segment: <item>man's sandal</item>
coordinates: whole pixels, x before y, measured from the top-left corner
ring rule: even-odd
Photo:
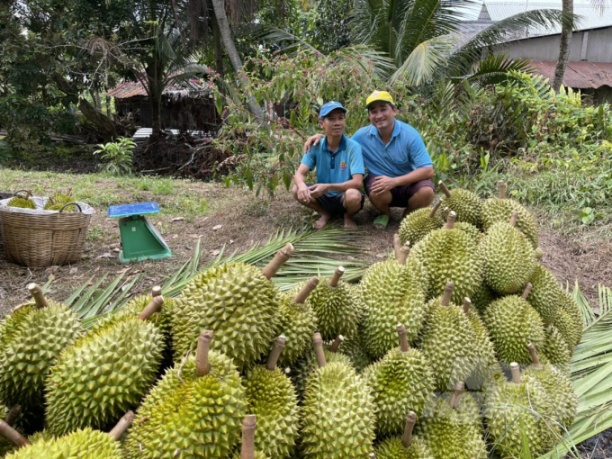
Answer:
[[[376,228],[381,229],[386,229],[387,226],[389,222],[389,216],[384,214],[380,215],[374,219],[373,224]]]

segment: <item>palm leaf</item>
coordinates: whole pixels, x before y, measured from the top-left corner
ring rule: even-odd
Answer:
[[[395,73],[391,76],[391,82],[403,81],[410,86],[417,86],[431,81],[439,66],[446,60],[455,41],[455,35],[443,35],[424,41],[417,45]]]
[[[581,310],[585,323],[584,331],[581,341],[574,351],[571,363],[571,378],[575,391],[579,398],[577,415],[574,423],[561,443],[552,451],[541,458],[560,458],[569,453],[579,456],[574,446],[612,427],[612,373],[612,342],[609,338],[609,331],[612,327],[612,289],[601,285],[598,287],[599,295],[599,315],[595,314],[576,283],[573,293]]]

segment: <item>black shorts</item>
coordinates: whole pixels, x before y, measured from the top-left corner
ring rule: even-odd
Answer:
[[[344,206],[344,193],[340,193],[336,194],[325,194],[316,199],[321,208],[333,216],[342,215],[346,212],[346,208]],[[362,209],[364,204],[365,196],[362,192],[361,195],[361,200],[360,209]]]
[[[389,207],[407,207],[408,200],[420,189],[424,187],[431,187],[435,192],[435,186],[432,180],[427,179],[408,185],[395,187],[391,190],[392,200]],[[372,183],[377,176],[373,174],[368,174],[364,180],[364,184],[366,191],[369,197]]]

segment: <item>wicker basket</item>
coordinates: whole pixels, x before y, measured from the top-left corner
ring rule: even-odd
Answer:
[[[42,210],[47,198],[41,197],[33,197],[37,205],[36,210],[11,207],[7,206],[8,199],[0,201],[0,232],[3,244],[4,254],[7,261],[30,267],[44,267],[54,265],[61,265],[80,261],[87,231],[93,210],[89,205],[82,203],[68,203],[61,211],[52,211]],[[77,206],[77,211],[72,212],[62,210],[71,205]]]

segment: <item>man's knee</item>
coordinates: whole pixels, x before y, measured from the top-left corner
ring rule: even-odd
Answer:
[[[417,191],[413,197],[414,198],[416,197],[418,201],[424,203],[426,207],[431,204],[435,197],[435,192],[432,188],[428,186],[424,186]]]
[[[362,199],[362,195],[360,191],[355,189],[350,189],[344,192],[344,204],[345,208],[351,206],[359,205],[360,204]]]

